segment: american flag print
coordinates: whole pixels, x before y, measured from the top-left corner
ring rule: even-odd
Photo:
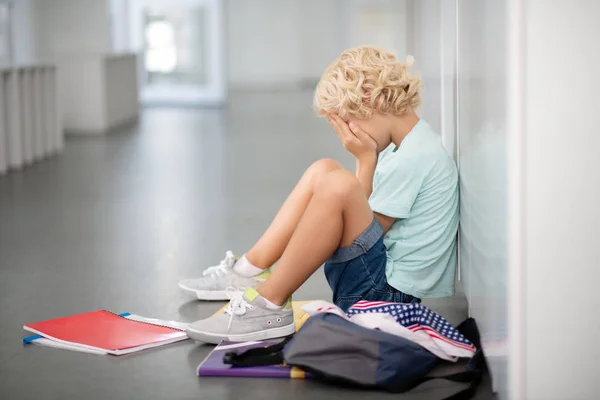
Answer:
[[[418,303],[393,303],[373,301],[359,301],[349,308],[347,315],[351,321],[353,316],[364,314],[384,314],[393,317],[397,323],[414,333],[414,340],[436,354],[445,353],[448,357],[443,358],[453,360],[458,357],[472,357],[477,348],[443,317],[426,307]]]

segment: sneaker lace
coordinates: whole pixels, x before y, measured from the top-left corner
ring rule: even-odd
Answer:
[[[232,251],[227,251],[224,259],[220,261],[219,265],[210,267],[203,272],[203,276],[207,276],[212,278],[219,277],[226,275],[230,273],[235,262],[235,257]]]
[[[230,329],[234,316],[241,316],[246,314],[247,309],[253,310],[254,306],[248,303],[243,297],[243,292],[237,290],[237,289],[230,287],[226,291],[231,300],[224,312],[229,315],[228,330]]]

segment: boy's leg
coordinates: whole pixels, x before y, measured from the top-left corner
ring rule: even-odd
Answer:
[[[331,159],[322,159],[312,164],[306,171],[284,203],[268,228],[255,245],[246,253],[246,257],[253,265],[263,269],[269,268],[281,257],[306,209],[313,196],[315,189],[319,184],[322,177],[331,172],[343,168],[339,162]]]
[[[236,261],[233,254],[229,251],[219,266],[212,267],[205,270],[202,277],[190,279],[184,279],[179,282],[179,287],[187,294],[201,300],[227,300],[230,296],[228,292],[229,288],[235,288],[258,287],[271,272],[261,272],[274,264],[281,256],[291,237],[294,232],[322,177],[333,171],[344,168],[337,162],[330,159],[324,159],[314,163],[309,167],[286,200],[269,227],[260,239],[246,255],[244,259]]]
[[[240,297],[234,297],[224,313],[191,324],[186,331],[191,339],[212,343],[218,343],[222,340],[241,341],[262,340],[285,336],[294,332],[295,328],[291,303],[287,301],[290,295],[335,252],[338,247],[347,247],[372,224],[374,216],[362,188],[355,176],[345,170],[341,169],[329,173],[321,178],[281,258],[277,267],[270,277],[256,290],[250,288]]]
[[[337,248],[350,246],[355,239],[370,226],[373,220],[374,216],[363,190],[355,176],[346,170],[339,170],[330,173],[323,177],[316,188],[313,196],[282,256],[277,267],[269,278],[258,288],[258,292],[265,298],[278,305],[284,304],[291,294],[296,290],[334,253]]]

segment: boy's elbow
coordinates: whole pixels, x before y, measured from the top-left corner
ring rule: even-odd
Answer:
[[[374,214],[378,221],[381,225],[383,229],[383,233],[385,234],[391,227],[396,220],[396,218],[387,216],[376,212],[374,212]]]

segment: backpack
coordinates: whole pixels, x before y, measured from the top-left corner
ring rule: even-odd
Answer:
[[[467,387],[446,398],[447,400],[468,399],[473,396],[481,380],[485,364],[481,350],[478,331],[474,319],[468,318],[456,328],[476,346],[477,350],[464,369],[459,372],[438,376],[428,375],[442,360],[417,343],[399,336],[380,331],[363,327],[332,313],[321,313],[310,317],[299,332],[280,343],[269,347],[252,349],[242,353],[230,352],[225,355],[224,363],[244,367],[284,364],[297,367],[307,372],[314,378],[327,383],[354,387],[382,389],[392,392],[405,392],[430,380],[443,379],[449,381],[467,383]]]

